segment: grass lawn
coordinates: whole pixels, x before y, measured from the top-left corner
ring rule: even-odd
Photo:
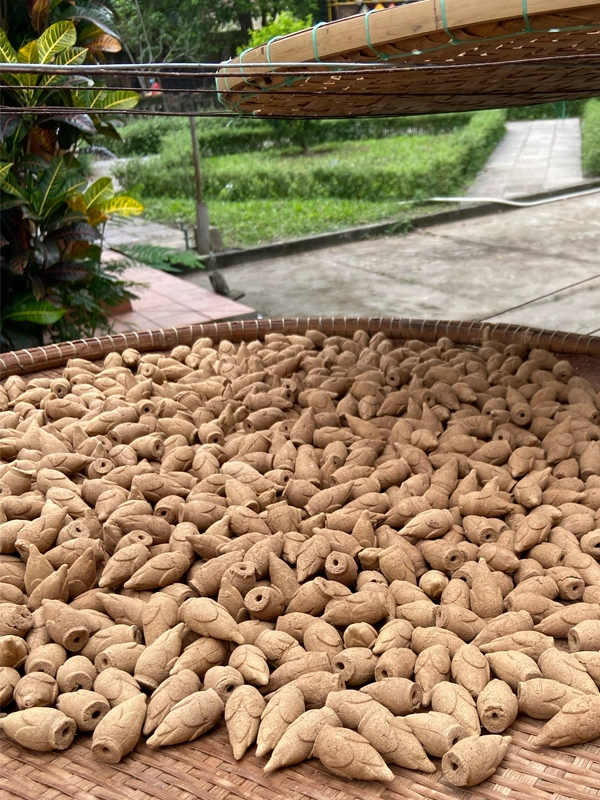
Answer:
[[[412,216],[424,212],[421,205],[416,212],[399,201],[423,200],[434,195],[460,194],[475,176],[504,134],[505,112],[492,111],[474,114],[468,123],[449,133],[434,135],[413,135],[319,144],[305,154],[287,148],[204,158],[202,162],[203,195],[208,204],[211,222],[219,227],[226,247],[241,247],[341,229],[382,220],[394,220],[406,225]],[[125,189],[146,205],[146,218],[168,224],[195,223],[194,182],[191,154],[174,138],[165,137],[159,154],[145,159],[131,159],[114,172]]]
[[[400,206],[397,201],[390,200],[377,202],[331,198],[318,198],[310,200],[254,200],[231,202],[214,200],[208,203],[210,222],[219,228],[226,247],[246,247],[315,234],[339,230],[350,227],[387,220],[398,221],[400,226],[408,224],[413,216],[440,209],[441,205]],[[161,199],[145,199],[144,218],[176,227],[181,221],[191,226],[195,224],[195,205],[193,200],[187,198]]]

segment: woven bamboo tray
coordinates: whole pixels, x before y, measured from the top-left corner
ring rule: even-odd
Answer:
[[[340,117],[398,115],[496,108],[595,96],[600,92],[600,3],[596,0],[421,0],[392,8],[351,17],[272,40],[233,59],[218,73],[217,84],[221,101],[229,109],[258,116],[289,117]],[[377,67],[349,73],[340,68],[349,63]],[[285,66],[298,61],[307,65],[304,69]],[[341,65],[337,72],[331,62]]]
[[[199,739],[187,744],[153,750],[141,743],[118,766],[101,765],[90,756],[91,735],[79,735],[70,749],[57,753],[35,753],[4,741],[0,748],[0,800],[125,800],[373,800],[421,800],[589,800],[600,796],[600,738],[588,744],[554,750],[549,748],[534,749],[530,742],[544,723],[520,716],[505,733],[514,739],[507,755],[491,779],[471,789],[456,789],[440,783],[441,772],[428,775],[392,767],[396,779],[390,784],[349,781],[332,776],[315,760],[265,776],[262,769],[266,760],[255,757],[253,746],[239,763],[234,760],[223,723]],[[200,336],[246,342],[273,332],[292,334],[316,328],[327,334],[352,336],[360,328],[372,333],[382,331],[395,340],[420,339],[432,342],[446,335],[458,345],[477,346],[488,340],[545,348],[568,357],[577,374],[584,376],[600,390],[600,337],[529,328],[515,325],[390,318],[315,318],[309,319],[257,320],[209,324],[100,337],[0,355],[0,379],[12,374],[35,376],[57,374],[70,357],[82,357],[97,361],[110,352],[135,347],[142,351],[165,351],[179,344],[190,344]]]

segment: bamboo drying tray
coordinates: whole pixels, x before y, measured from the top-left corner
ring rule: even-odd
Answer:
[[[396,779],[390,784],[349,781],[332,776],[315,760],[268,775],[263,774],[264,759],[256,758],[253,746],[240,762],[234,761],[223,721],[209,733],[188,744],[154,750],[141,743],[116,766],[100,764],[90,756],[91,735],[79,735],[70,749],[60,752],[36,753],[4,741],[0,750],[1,772],[0,800],[223,800],[422,800],[587,800],[600,797],[600,741],[561,749],[533,748],[530,742],[544,723],[520,716],[504,734],[514,737],[507,756],[491,779],[471,789],[449,787],[439,782],[441,772],[431,775],[392,767]],[[419,338],[432,343],[442,336],[449,336],[458,346],[478,346],[488,340],[545,348],[568,357],[578,374],[584,376],[600,389],[600,337],[529,328],[515,325],[390,318],[315,318],[309,319],[258,320],[194,325],[185,327],[101,337],[0,355],[0,379],[12,374],[35,376],[57,374],[70,357],[82,357],[97,361],[110,352],[136,347],[141,351],[165,351],[179,344],[189,344],[202,336],[239,342],[252,340],[272,332],[292,334],[316,328],[327,334],[352,336],[360,328],[373,334],[381,330],[394,340]]]
[[[400,115],[485,109],[589,97],[600,94],[600,3],[596,0],[420,0],[388,9],[355,16],[282,37],[248,51],[226,63],[216,79],[221,101],[230,110],[268,117],[338,117]],[[362,65],[370,69],[346,71],[345,64]],[[307,65],[303,68],[288,66],[296,61]]]

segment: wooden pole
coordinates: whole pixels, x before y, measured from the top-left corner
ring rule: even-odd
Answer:
[[[190,116],[190,125],[192,140],[192,149],[195,175],[196,195],[196,248],[199,253],[203,255],[207,255],[211,252],[210,231],[208,212],[207,206],[203,201],[200,166],[200,156],[196,130],[195,118]]]

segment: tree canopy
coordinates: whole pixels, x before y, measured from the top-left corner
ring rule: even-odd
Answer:
[[[176,0],[112,0],[118,16],[118,24],[122,39],[136,62],[158,62],[222,60],[235,54],[237,47],[247,46],[252,28],[252,20],[256,19],[263,25],[268,24],[282,11],[290,12],[294,17],[304,19],[311,15],[315,21],[326,18],[326,2],[322,0]]]

